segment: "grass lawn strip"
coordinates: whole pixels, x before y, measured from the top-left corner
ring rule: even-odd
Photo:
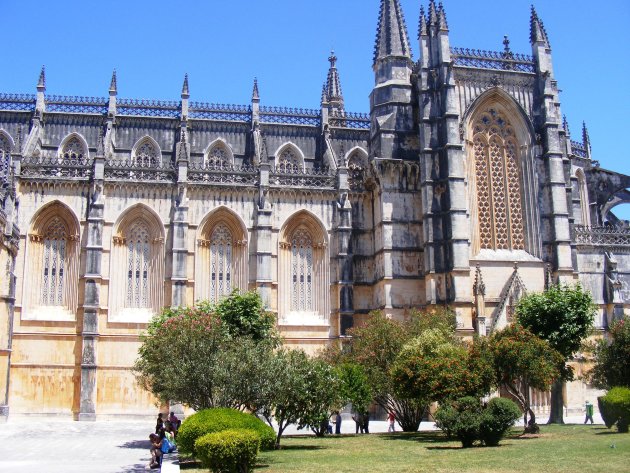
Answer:
[[[542,426],[540,436],[520,436],[516,430],[497,447],[463,449],[458,441],[448,441],[440,432],[425,432],[410,434],[379,434],[317,438],[308,436],[283,438],[281,451],[261,452],[255,472],[274,473],[296,472],[303,473],[320,473],[324,471],[390,473],[435,472],[439,473],[464,472],[512,473],[519,472],[566,473],[630,472],[630,434],[619,434],[602,426],[565,425],[561,426]],[[185,470],[192,473],[207,471],[199,467]]]

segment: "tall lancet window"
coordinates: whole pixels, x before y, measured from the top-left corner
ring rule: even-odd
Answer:
[[[128,308],[145,308],[150,307],[149,302],[149,275],[150,253],[150,233],[146,224],[142,221],[138,221],[133,224],[127,236],[127,285],[126,302],[125,306]]]
[[[211,275],[210,286],[210,294],[212,302],[218,302],[221,297],[229,294],[232,289],[232,235],[226,225],[220,224],[213,231],[210,242],[210,271]]]
[[[75,162],[79,161],[83,161],[86,156],[86,151],[84,146],[82,142],[76,137],[72,137],[64,143],[61,153],[61,158],[65,161]]]
[[[311,237],[306,229],[300,227],[293,235],[291,242],[291,276],[292,280],[291,297],[291,311],[311,311],[313,307],[312,287],[313,277],[313,245]]]
[[[161,162],[159,151],[157,147],[149,138],[145,138],[135,150],[134,159],[136,165],[143,167],[154,167],[160,164]]]
[[[522,195],[521,190],[519,149],[514,129],[506,118],[491,108],[473,123],[473,139],[475,166],[476,193],[479,229],[480,248],[498,250],[525,250]]]
[[[46,230],[43,239],[43,252],[41,304],[45,306],[62,306],[64,303],[64,290],[66,283],[66,270],[65,266],[66,262],[66,249],[68,234],[67,228],[59,217],[55,217],[51,221]]]
[[[296,152],[291,147],[287,147],[279,154],[278,159],[276,166],[276,170],[279,172],[288,173],[292,173],[297,172],[300,168],[300,161]]]

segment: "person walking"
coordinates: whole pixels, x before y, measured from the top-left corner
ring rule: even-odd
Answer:
[[[586,415],[584,423],[585,424],[590,420],[591,424],[594,424],[593,415],[594,410],[593,405],[590,401],[587,400],[585,406],[585,411]]]
[[[389,411],[388,416],[388,421],[389,423],[388,428],[388,432],[395,432],[395,416],[393,412],[394,411]]]

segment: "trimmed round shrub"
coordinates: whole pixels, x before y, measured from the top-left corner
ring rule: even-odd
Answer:
[[[498,397],[490,400],[484,410],[480,427],[480,438],[486,446],[497,446],[505,434],[521,415],[521,410],[512,400]]]
[[[615,387],[608,392],[605,396],[598,398],[598,402],[602,416],[608,428],[615,424],[617,425],[618,432],[625,433],[629,432],[630,418],[630,388],[624,387]]]
[[[183,422],[178,431],[177,440],[178,449],[182,452],[192,454],[196,456],[195,443],[197,439],[207,434],[219,432],[234,429],[248,429],[257,432],[260,438],[260,446],[262,450],[273,450],[275,446],[276,435],[273,429],[255,416],[232,409],[226,408],[215,408],[200,411],[191,416],[187,417]]]
[[[460,440],[464,448],[472,447],[475,440],[479,439],[479,435],[482,418],[482,407],[478,399],[471,397],[463,397],[449,405],[444,406],[439,408],[435,414],[436,426],[446,432],[448,436],[453,436]]]
[[[247,429],[230,429],[204,435],[196,440],[195,445],[196,456],[201,460],[203,466],[216,473],[246,473],[254,468],[260,445],[260,437],[257,432]]]

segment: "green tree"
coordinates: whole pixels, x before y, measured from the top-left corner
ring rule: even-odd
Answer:
[[[304,405],[300,419],[298,424],[298,428],[309,427],[317,437],[323,436],[326,432],[332,410],[338,407],[341,401],[341,383],[336,370],[330,365],[323,360],[315,358],[309,358],[307,365],[308,370],[305,375],[306,377],[306,388],[304,393],[295,393],[304,399]]]
[[[610,329],[608,338],[599,340],[596,345],[594,355],[594,365],[592,370],[588,373],[588,378],[592,384],[599,388],[608,390],[614,387],[630,387],[630,318],[626,317],[623,319],[615,322]]]
[[[391,370],[396,387],[396,392],[400,397],[419,400],[426,405],[436,401],[441,403],[466,396],[474,396],[478,398],[488,393],[492,387],[491,364],[485,363],[488,359],[484,351],[485,358],[481,358],[482,350],[473,351],[464,344],[438,329],[428,329],[403,347]]]
[[[141,336],[142,344],[134,368],[139,383],[161,400],[182,402],[197,410],[215,407],[229,407],[239,409],[249,409],[257,403],[256,399],[266,387],[266,370],[270,364],[269,358],[273,349],[279,342],[269,314],[264,311],[259,296],[254,293],[239,294],[235,292],[216,306],[204,301],[198,303],[191,307],[166,308],[150,322],[147,332]]]
[[[562,355],[551,347],[547,341],[543,340],[518,324],[513,324],[500,331],[494,332],[488,340],[488,344],[493,356],[496,378],[497,382],[503,387],[516,399],[525,415],[525,426],[528,426],[527,417],[529,413],[530,420],[530,429],[535,428],[535,415],[530,406],[529,393],[529,387],[543,391],[547,391],[555,379],[560,376],[559,368],[564,362]]]
[[[573,370],[566,364],[581,347],[584,340],[591,332],[596,309],[591,294],[578,285],[571,287],[567,285],[557,285],[551,287],[543,293],[536,293],[525,296],[517,303],[516,314],[519,323],[541,338],[548,341],[550,345],[562,355],[563,361],[559,367],[561,375],[552,385],[549,423],[563,423],[563,390],[565,381],[573,379]]]
[[[353,408],[356,412],[366,412],[372,400],[372,393],[370,388],[368,379],[362,366],[354,363],[343,363],[336,368],[340,384],[340,397],[343,404],[352,404]]]
[[[417,399],[406,398],[398,396],[395,391],[396,384],[390,371],[398,355],[406,343],[427,329],[432,328],[449,333],[454,333],[455,321],[455,314],[446,308],[433,311],[423,312],[415,311],[404,321],[394,320],[377,311],[370,313],[364,324],[350,331],[351,338],[347,352],[338,358],[343,362],[350,362],[358,364],[363,368],[373,394],[374,401],[388,412],[392,412],[405,432],[417,431],[427,406]]]
[[[274,314],[266,310],[259,294],[255,291],[251,291],[242,293],[235,289],[228,297],[221,299],[219,303],[213,306],[207,308],[216,313],[223,322],[229,336],[233,338],[242,337],[249,337],[255,341],[268,340],[272,339],[277,340],[278,336],[276,330],[276,320]],[[208,302],[201,302],[202,306]]]

